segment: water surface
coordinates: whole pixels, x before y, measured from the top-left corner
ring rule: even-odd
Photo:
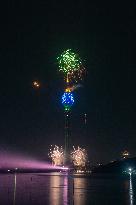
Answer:
[[[135,205],[136,181],[135,176],[130,177],[128,176],[125,177],[121,176],[103,175],[81,176],[76,175],[74,176],[66,175],[55,172],[57,173],[41,174],[34,173],[32,174],[19,174],[21,173],[13,174],[0,174],[0,205]]]

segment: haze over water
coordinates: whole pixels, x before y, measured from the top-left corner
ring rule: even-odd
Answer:
[[[133,175],[131,179],[129,176],[120,176],[120,177],[108,175],[95,175],[87,177],[88,176],[79,176],[77,175],[73,176],[63,175],[60,173],[55,173],[43,174],[19,174],[21,173],[13,174],[0,174],[0,204],[3,205],[65,205],[125,205],[135,205],[136,181]]]

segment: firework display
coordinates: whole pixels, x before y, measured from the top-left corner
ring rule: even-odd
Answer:
[[[65,77],[67,84],[69,81],[73,81],[77,82],[80,79],[82,79],[83,74],[85,71],[84,66],[83,68],[82,62],[79,56],[70,49],[68,49],[65,51],[57,58],[59,66],[59,71],[63,72],[64,76],[64,79]]]
[[[71,153],[71,158],[73,162],[74,166],[79,167],[77,168],[81,168],[85,167],[87,160],[87,154],[86,150],[81,148],[78,146],[77,150],[73,145],[73,151]]]
[[[84,170],[87,160],[87,154],[86,150],[78,146],[78,148],[73,147],[73,151],[70,153],[69,147],[70,127],[70,120],[71,108],[75,102],[73,92],[82,86],[79,81],[82,80],[83,77],[85,73],[85,69],[82,64],[82,62],[79,56],[70,49],[66,49],[57,59],[59,67],[59,71],[63,73],[65,81],[65,87],[64,92],[61,97],[61,102],[63,106],[64,110],[64,120],[65,118],[64,127],[64,133],[65,141],[64,146],[64,150],[63,152],[63,148],[56,145],[53,147],[52,145],[48,154],[52,161],[52,162],[55,166],[68,165],[69,165],[70,159],[70,157],[72,161],[75,168],[75,169],[80,170]],[[86,123],[86,113],[85,115],[85,125]]]
[[[72,92],[64,92],[64,94],[62,96],[62,104],[64,107],[64,109],[65,111],[69,111],[72,106],[74,103],[74,97]]]
[[[53,147],[52,144],[49,152],[49,154],[48,154],[51,159],[54,166],[59,166],[63,165],[64,159],[64,155],[63,148],[56,145]]]
[[[69,49],[65,51],[61,54],[61,56],[57,58],[59,63],[59,70],[64,72],[65,74],[73,72],[78,70],[82,64],[80,58],[79,59],[78,55],[71,51],[71,49]]]

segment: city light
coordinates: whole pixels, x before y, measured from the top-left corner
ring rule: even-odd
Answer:
[[[32,84],[34,88],[39,88],[40,87],[40,83],[38,81],[34,81]]]
[[[123,154],[121,154],[123,159],[125,159],[129,157],[130,155],[130,153],[126,150],[121,153]]]

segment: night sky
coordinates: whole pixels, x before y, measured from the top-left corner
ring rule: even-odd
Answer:
[[[130,151],[131,157],[136,156],[136,109],[135,78],[136,68],[135,64],[136,32],[136,20],[135,5],[123,2],[123,4],[103,3],[87,3],[84,1],[49,1],[45,0],[33,1],[10,1],[5,1],[1,7],[0,48],[0,144],[0,148],[10,151],[18,152],[43,159],[48,160],[48,151],[50,144],[64,145],[64,117],[63,110],[60,99],[64,89],[64,85],[63,76],[58,71],[58,67],[56,59],[65,49],[70,48],[79,54],[87,71],[87,75],[82,83],[82,87],[74,92],[75,98],[75,103],[72,109],[71,116],[71,143],[76,146],[79,145],[87,149],[90,162],[94,163],[99,162],[106,162],[120,158],[120,152],[126,149]],[[33,80],[38,80],[41,84],[40,89],[33,89],[32,84]],[[87,122],[86,127],[84,124],[84,113],[87,113]]]

